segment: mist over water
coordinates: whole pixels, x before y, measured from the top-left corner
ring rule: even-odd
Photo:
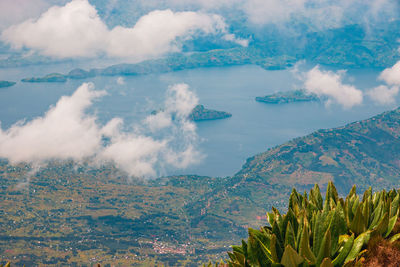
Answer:
[[[96,90],[106,90],[107,95],[96,101],[89,111],[96,113],[101,125],[115,117],[122,117],[127,125],[133,125],[143,120],[154,110],[162,108],[166,89],[173,84],[186,83],[197,95],[201,104],[208,108],[230,112],[234,116],[223,120],[197,122],[197,132],[200,138],[199,150],[206,156],[200,163],[181,170],[170,170],[160,173],[165,175],[184,174],[194,174],[212,176],[229,176],[238,171],[247,158],[294,138],[305,135],[322,128],[338,127],[350,122],[367,118],[392,108],[397,105],[374,105],[367,97],[361,105],[346,109],[339,105],[333,104],[327,107],[322,103],[298,103],[279,105],[269,105],[256,102],[255,97],[302,87],[302,82],[297,79],[292,69],[273,71],[267,71],[257,66],[247,65],[221,68],[204,68],[167,73],[138,76],[110,77],[97,77],[85,80],[69,80],[65,83],[18,83],[12,87],[0,89],[0,119],[2,128],[6,129],[19,120],[30,120],[41,115],[63,95],[70,95],[86,80],[94,83]],[[36,75],[42,76],[54,70],[65,73],[70,70],[70,64],[57,64],[59,65],[30,68],[5,69],[0,72],[0,80],[15,80]],[[381,70],[376,69],[348,70],[344,81],[352,84],[364,92],[378,85],[377,78]],[[315,65],[303,64],[302,70],[310,70]],[[162,135],[162,132],[156,133],[152,136]]]

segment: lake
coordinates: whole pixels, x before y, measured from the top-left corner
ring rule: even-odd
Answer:
[[[85,80],[70,80],[65,83],[39,83],[35,84],[18,82],[15,86],[0,89],[0,120],[4,130],[19,120],[28,120],[41,115],[63,95],[70,95],[83,81],[92,81],[98,90],[106,89],[108,94],[93,105],[101,121],[106,121],[115,116],[123,117],[127,123],[137,123],[153,110],[161,107],[167,87],[176,83],[186,83],[195,91],[203,105],[208,108],[230,112],[234,116],[223,120],[197,122],[198,132],[201,139],[199,149],[206,157],[200,164],[191,166],[183,170],[172,170],[164,175],[183,174],[194,174],[210,176],[230,176],[239,170],[247,158],[294,138],[308,134],[319,129],[341,126],[350,122],[368,118],[396,106],[379,106],[372,103],[366,97],[363,104],[347,110],[337,105],[326,106],[322,103],[299,103],[276,105],[269,105],[255,101],[255,96],[262,96],[279,91],[301,88],[302,83],[290,69],[284,70],[268,71],[253,65],[237,66],[186,70],[169,73],[124,77],[125,84],[117,84],[117,77],[97,77]],[[0,69],[0,80],[18,81],[23,78],[35,76],[43,76],[52,72],[66,73],[76,67],[66,63],[53,65],[4,69]],[[345,82],[354,84],[360,89],[365,91],[379,84],[376,80],[380,70],[368,69],[348,70]],[[305,64],[300,68],[304,70],[311,68],[313,64]]]

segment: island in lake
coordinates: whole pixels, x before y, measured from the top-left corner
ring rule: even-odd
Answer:
[[[228,118],[232,116],[233,115],[227,112],[208,109],[207,109],[202,105],[197,105],[188,116],[188,119],[192,121],[198,121],[215,120]],[[156,115],[158,113],[163,111],[161,108],[160,110],[156,110],[151,112],[152,115]]]
[[[229,118],[233,115],[227,112],[214,110],[204,108],[204,106],[202,105],[197,105],[192,111],[188,118],[191,120],[196,121],[213,120]]]
[[[37,78],[35,77],[29,78],[25,78],[20,81],[24,82],[38,83],[43,82],[66,82],[67,80],[66,76],[59,73],[52,73],[42,77]]]
[[[289,91],[279,92],[269,95],[262,97],[256,97],[256,101],[265,103],[270,104],[283,104],[297,102],[303,102],[320,101],[320,98],[315,94],[306,92],[305,90],[291,90],[293,91]]]
[[[5,81],[0,81],[0,88],[3,88],[12,86],[16,84],[15,82]]]

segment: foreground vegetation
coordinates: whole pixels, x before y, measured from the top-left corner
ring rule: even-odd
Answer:
[[[386,239],[389,245],[395,242],[400,238],[400,234],[393,231],[399,215],[399,208],[400,196],[398,191],[392,190],[388,192],[384,190],[373,194],[371,188],[365,191],[361,201],[354,185],[346,199],[339,198],[334,184],[329,181],[324,202],[318,184],[311,190],[309,196],[305,192],[302,196],[294,188],[290,196],[287,214],[281,215],[277,209],[273,208],[271,213],[267,213],[269,225],[257,230],[249,228],[248,233],[248,242],[242,241],[242,246],[233,246],[233,251],[228,253],[229,257],[228,266],[283,266],[287,267],[306,266],[362,266],[366,261],[365,255],[369,252],[367,248],[370,240],[379,240]]]

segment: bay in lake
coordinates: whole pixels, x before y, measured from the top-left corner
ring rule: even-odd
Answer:
[[[152,111],[161,107],[168,86],[178,83],[187,83],[197,94],[201,103],[208,108],[230,112],[234,116],[223,120],[197,122],[198,132],[201,139],[199,149],[206,157],[200,164],[191,166],[183,170],[171,170],[163,175],[184,174],[194,174],[212,176],[227,176],[232,175],[239,170],[247,158],[294,138],[308,134],[319,129],[341,126],[347,123],[368,118],[396,106],[379,106],[372,103],[369,99],[365,98],[363,104],[347,110],[338,105],[326,106],[322,103],[299,103],[276,105],[269,105],[256,102],[255,97],[301,87],[302,83],[290,69],[286,70],[268,71],[253,65],[185,70],[169,73],[123,77],[125,84],[117,84],[117,77],[97,77],[85,80],[69,80],[65,83],[18,83],[12,87],[0,89],[0,120],[3,131],[22,118],[28,120],[41,115],[63,95],[70,95],[81,84],[86,81],[93,81],[97,90],[106,90],[108,94],[95,103],[94,107],[101,121],[104,122],[116,116],[121,117],[128,123],[138,123]],[[52,65],[5,69],[0,69],[0,80],[18,81],[23,78],[35,76],[43,76],[52,72],[66,73],[74,67],[69,64]],[[365,69],[361,70],[348,70],[345,82],[350,83],[365,91],[379,84],[376,80],[380,70]],[[312,65],[303,65],[303,70],[309,69]]]

